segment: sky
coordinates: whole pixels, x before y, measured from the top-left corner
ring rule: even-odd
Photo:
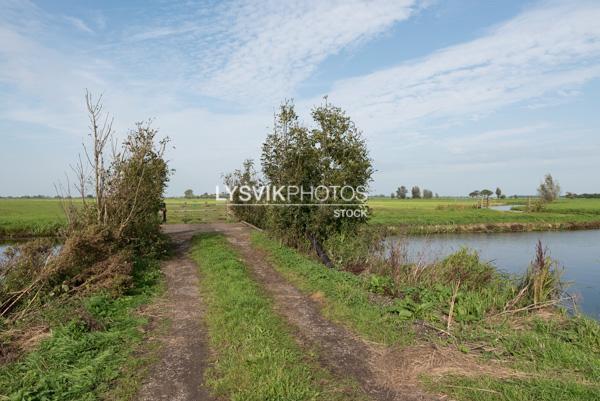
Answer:
[[[310,110],[327,96],[328,102],[343,108],[364,133],[376,171],[370,192],[388,194],[401,185],[417,185],[443,195],[465,195],[476,189],[501,187],[505,194],[532,194],[545,173],[552,173],[566,192],[600,192],[600,1],[356,0],[97,1],[79,0],[0,0],[0,196],[16,195],[55,194],[54,184],[65,181],[89,132],[84,102],[85,89],[103,96],[105,109],[114,117],[117,136],[122,138],[137,121],[153,118],[153,125],[172,140],[167,155],[175,172],[169,184],[168,195],[182,195],[185,189],[213,193],[223,174],[239,167],[245,158],[260,158],[260,146],[273,125],[273,115],[283,100],[293,99],[303,122],[310,126]]]

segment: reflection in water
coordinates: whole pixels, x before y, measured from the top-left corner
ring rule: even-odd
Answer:
[[[0,244],[0,261],[4,259],[4,253],[6,249],[11,245],[9,244]]]
[[[494,206],[490,206],[489,209],[498,211],[507,212],[521,213],[521,211],[517,210],[512,210],[513,207],[520,206],[524,206],[522,205],[496,205]]]
[[[6,249],[12,246],[17,245],[19,244],[17,243],[0,243],[0,260],[1,262],[4,258],[4,253]],[[60,244],[56,244],[55,246],[54,244],[54,254],[58,253],[62,246]],[[22,240],[21,243],[23,243]]]
[[[478,251],[483,260],[490,261],[501,270],[511,273],[524,273],[534,256],[535,244],[539,238],[550,251],[550,255],[564,267],[563,279],[570,283],[568,290],[569,294],[577,295],[580,309],[589,316],[600,319],[600,230],[585,230],[579,231],[515,233],[471,234],[440,234],[408,237],[406,246],[409,260],[413,262],[420,261],[430,262],[454,252],[465,246]],[[391,237],[388,241],[398,241],[398,238]]]

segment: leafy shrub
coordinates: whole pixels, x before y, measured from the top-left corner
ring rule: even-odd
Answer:
[[[483,288],[489,285],[496,275],[496,271],[494,267],[488,263],[485,263],[481,261],[477,252],[463,247],[462,249],[448,256],[436,265],[432,272],[435,277],[431,277],[432,281],[439,282],[443,284],[456,283],[460,282],[462,287],[469,289],[478,289]]]
[[[384,239],[386,235],[386,230],[382,228],[376,229],[369,228],[359,230],[353,233],[342,232],[333,235],[326,240],[324,244],[325,248],[329,251],[331,259],[337,268],[359,273],[368,269],[374,265],[379,263],[381,254],[385,249]]]
[[[393,294],[394,290],[394,284],[393,280],[389,277],[372,274],[367,281],[367,289],[371,292],[378,294],[384,295],[388,295]]]
[[[528,204],[527,209],[526,207],[527,212],[532,212],[534,213],[539,212],[543,212],[546,208],[546,202],[542,199],[541,198],[533,201]]]
[[[114,295],[122,294],[132,283],[132,265],[135,256],[163,253],[165,241],[160,231],[160,220],[158,214],[162,200],[162,196],[170,174],[164,155],[167,139],[157,140],[157,131],[148,124],[138,123],[125,139],[121,147],[114,147],[110,161],[105,163],[105,146],[112,140],[112,130],[110,120],[102,115],[101,101],[93,102],[89,92],[86,97],[92,131],[90,135],[92,144],[84,149],[91,172],[86,171],[81,158],[74,169],[78,183],[75,187],[81,197],[81,207],[76,207],[74,203],[66,200],[64,206],[68,223],[64,245],[58,254],[54,255],[51,243],[35,241],[10,251],[8,259],[0,264],[0,318],[5,318],[19,310],[14,320],[22,319],[26,312],[40,309],[46,300],[64,295],[71,296],[101,291]],[[94,197],[87,197],[89,186],[93,187]]]

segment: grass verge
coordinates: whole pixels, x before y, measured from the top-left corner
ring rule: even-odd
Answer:
[[[141,373],[147,362],[145,356],[135,355],[144,338],[142,329],[148,320],[136,312],[137,308],[150,302],[162,289],[159,261],[151,260],[138,260],[135,264],[133,275],[135,284],[125,295],[115,298],[101,293],[82,299],[72,299],[66,303],[49,307],[41,318],[50,326],[51,335],[31,351],[16,361],[0,366],[0,399],[17,400],[77,400],[126,399],[135,393]],[[81,310],[85,311],[86,320],[81,318]]]
[[[232,400],[256,401],[271,400],[341,400],[364,399],[353,383],[335,380],[330,374],[318,366],[312,353],[304,353],[293,340],[284,321],[273,312],[271,302],[261,291],[260,287],[250,277],[244,265],[228,244],[225,238],[218,234],[202,234],[194,239],[192,256],[199,264],[202,277],[201,288],[207,307],[206,316],[211,348],[216,350],[214,364],[209,371],[207,381],[217,395]]]
[[[428,288],[429,297],[420,296],[421,300],[415,303],[408,313],[398,313],[398,306],[405,303],[409,289],[399,289],[404,297],[385,302],[367,290],[373,287],[370,277],[356,276],[350,273],[325,268],[319,263],[259,233],[253,233],[252,243],[266,252],[276,270],[306,294],[319,293],[324,304],[323,311],[326,316],[348,326],[364,338],[387,344],[434,341],[443,347],[450,347],[473,356],[477,364],[467,376],[447,374],[440,377],[422,377],[423,384],[433,392],[445,393],[457,400],[555,401],[560,400],[578,401],[600,399],[600,325],[596,321],[583,317],[568,317],[558,313],[508,315],[489,320],[482,316],[472,319],[478,313],[465,314],[466,318],[455,322],[451,337],[426,336],[416,335],[414,328],[421,321],[440,326],[434,315],[422,311],[440,296],[446,301],[451,298],[451,291],[441,285]],[[485,299],[496,293],[485,288],[480,291],[465,292],[463,301],[468,305],[491,302]],[[494,375],[484,374],[475,367],[484,365],[492,360],[505,371]]]

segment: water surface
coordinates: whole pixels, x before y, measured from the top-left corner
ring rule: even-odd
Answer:
[[[11,246],[13,244],[5,243],[0,243],[0,261],[4,259],[4,252],[7,248]]]

